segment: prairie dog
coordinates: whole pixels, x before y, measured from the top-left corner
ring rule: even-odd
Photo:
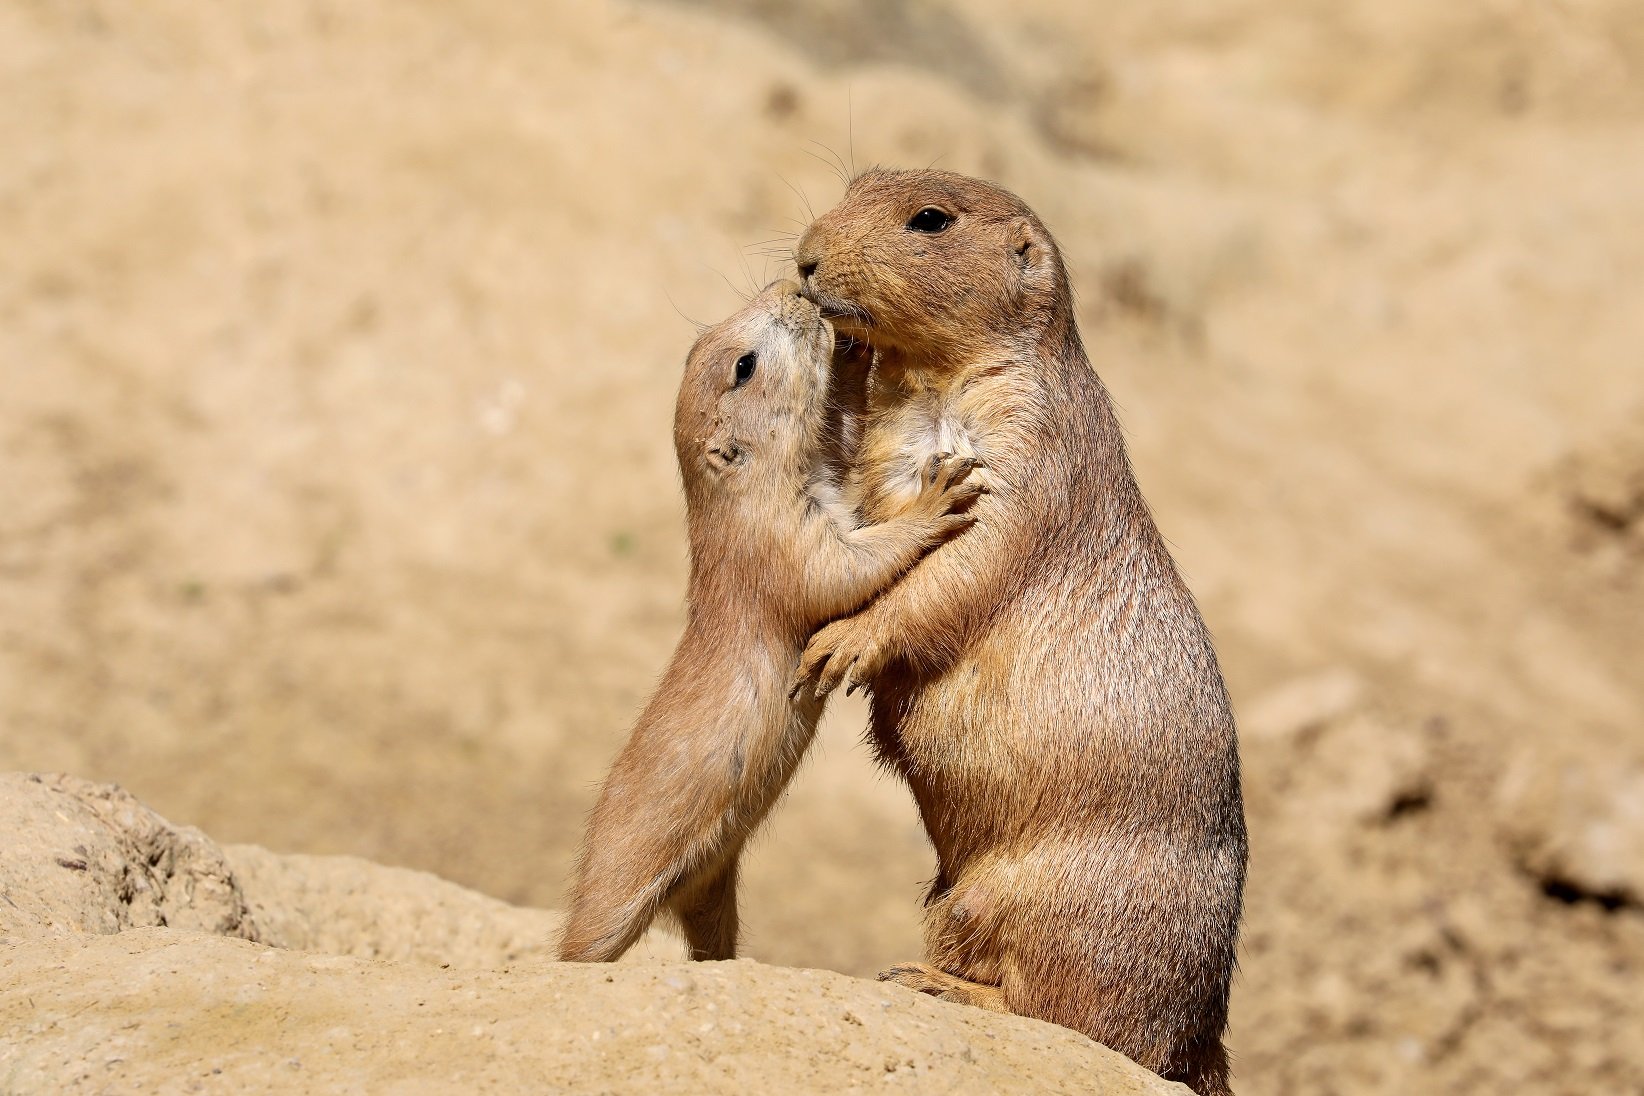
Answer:
[[[1058,247],[1038,217],[1015,195],[986,182],[947,172],[873,170],[853,179],[840,203],[809,226],[794,253],[805,292],[842,333],[866,342],[874,354],[860,449],[845,494],[871,520],[887,520],[914,503],[922,465],[938,450],[983,460],[990,489],[976,504],[977,527],[929,555],[860,613],[822,628],[805,651],[800,678],[822,696],[844,680],[872,689],[871,735],[882,758],[908,781],[937,854],[938,873],[926,900],[924,961],[893,967],[880,977],[939,997],[1045,1019],[1078,1030],[1206,1096],[1230,1092],[1224,1035],[1247,856],[1235,723],[1210,637],[1138,490],[1108,394],[1089,363],[1077,330],[1069,281]]]
[[[791,280],[768,286],[749,306],[701,335],[689,354],[676,406],[674,439],[686,495],[691,561],[686,629],[657,689],[611,769],[587,830],[559,951],[562,961],[612,961],[628,949],[664,908],[678,916],[694,959],[733,959],[737,942],[736,877],[740,849],[782,792],[812,739],[824,702],[812,695],[790,700],[789,689],[804,643],[818,625],[857,608],[908,569],[923,553],[972,524],[967,508],[983,489],[969,474],[977,462],[936,453],[924,463],[920,488],[895,518],[861,528],[830,476],[830,378],[834,331]]]

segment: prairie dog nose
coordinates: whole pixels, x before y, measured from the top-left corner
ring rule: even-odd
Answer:
[[[807,227],[797,242],[793,253],[799,276],[802,281],[808,281],[819,267],[822,256],[821,249],[816,245],[817,235],[815,223]]]

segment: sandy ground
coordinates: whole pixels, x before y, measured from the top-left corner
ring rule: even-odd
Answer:
[[[1216,633],[1243,726],[1253,850],[1248,929],[1231,1033],[1242,1093],[1644,1091],[1644,588],[1644,5],[1637,0],[1050,3],[676,3],[534,6],[503,3],[5,3],[0,17],[0,767],[118,780],[173,820],[286,851],[353,854],[432,871],[514,903],[557,905],[583,812],[678,633],[685,553],[667,422],[693,319],[714,320],[780,265],[790,233],[842,189],[826,160],[944,166],[997,177],[1038,207],[1070,257],[1091,357],[1121,403],[1141,481]],[[862,974],[917,953],[917,896],[931,859],[904,791],[876,775],[857,741],[863,710],[842,704],[747,873],[748,952],[761,961]]]
[[[0,1050],[0,1076],[18,1096],[135,1092],[256,1094],[631,1093],[679,1092],[712,1094],[886,1091],[936,1095],[961,1092],[1059,1096],[1192,1096],[1065,1027],[949,1005],[901,989],[827,972],[770,968],[749,960],[701,965],[680,962],[615,968],[533,961],[498,970],[448,969],[274,950],[237,940],[151,928],[116,935],[35,941],[0,954],[0,1021],[23,1038]]]
[[[941,1003],[904,988],[827,972],[766,966],[750,960],[693,965],[678,956],[682,941],[654,930],[616,966],[553,963],[554,913],[510,906],[422,872],[341,856],[277,854],[253,845],[220,846],[194,828],[175,826],[117,787],[66,777],[0,773],[0,997],[0,1091],[9,1096],[62,1096],[67,1093],[658,1093],[836,1093],[853,1090],[1179,1096],[1189,1093],[1080,1034],[1036,1020]]]

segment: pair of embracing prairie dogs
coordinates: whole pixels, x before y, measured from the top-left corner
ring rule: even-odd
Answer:
[[[613,961],[666,909],[680,919],[694,959],[735,957],[737,858],[809,748],[827,693],[846,680],[872,692],[871,737],[881,760],[909,783],[939,861],[925,904],[925,961],[893,967],[880,977],[945,999],[1035,1017],[1076,1029],[1204,1095],[1229,1092],[1224,1030],[1247,854],[1234,721],[1210,637],[1137,488],[1110,400],[1081,347],[1065,265],[1048,231],[1020,199],[993,185],[949,172],[873,170],[852,180],[840,204],[808,227],[795,252],[800,282],[781,281],[697,340],[686,363],[674,433],[687,498],[691,559],[687,625],[670,667],[604,785],[583,850],[560,955],[570,961]]]

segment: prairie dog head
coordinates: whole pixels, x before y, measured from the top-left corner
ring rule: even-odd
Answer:
[[[993,184],[951,172],[871,170],[853,179],[837,206],[812,222],[794,252],[804,292],[844,334],[933,363],[1036,340],[1058,315],[1071,316],[1071,298],[1061,257],[1051,236],[1033,212],[1013,194]]]
[[[803,481],[815,457],[826,416],[834,331],[815,305],[801,296],[799,284],[785,279],[771,284],[743,309],[703,333],[690,350],[677,402],[674,428],[676,449],[689,503],[693,506],[728,493],[741,494],[762,483]]]

